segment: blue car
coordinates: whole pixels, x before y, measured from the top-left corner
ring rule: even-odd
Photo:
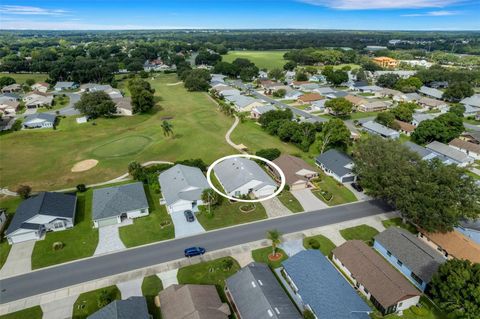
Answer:
[[[201,247],[191,247],[186,249],[185,248],[184,253],[185,257],[190,257],[202,255],[206,252],[206,249]]]

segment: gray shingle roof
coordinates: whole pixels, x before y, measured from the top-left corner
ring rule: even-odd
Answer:
[[[60,81],[55,84],[54,88],[68,88],[73,86],[76,84],[73,82],[62,82]]]
[[[367,122],[362,124],[363,127],[368,130],[376,133],[383,136],[394,136],[399,134],[398,132],[374,121],[369,121]]]
[[[429,246],[414,235],[403,229],[395,227],[390,227],[373,238],[386,249],[389,251],[409,269],[415,273],[419,278],[428,283],[440,265],[446,261],[442,256],[442,255]]]
[[[306,250],[298,253],[282,263],[286,271],[298,289],[304,303],[309,305],[313,310],[318,318],[352,319],[353,318],[369,318],[368,313],[372,311],[369,307],[327,259],[317,250]],[[354,316],[358,313],[359,317]]]
[[[95,220],[117,216],[123,213],[139,209],[144,209],[149,208],[143,185],[141,182],[134,183],[110,187],[106,188],[96,189],[93,192],[92,209],[93,219]]]
[[[426,86],[422,86],[419,90],[419,92],[425,95],[440,99],[442,98],[443,94],[443,92],[437,89],[431,88]]]
[[[297,310],[267,265],[261,263],[253,262],[240,270],[226,280],[226,285],[231,295],[240,314],[243,319],[298,319],[302,318]],[[267,313],[270,309],[272,316]],[[278,309],[278,313],[275,309]]]
[[[256,180],[262,182],[262,186],[269,185],[278,186],[269,175],[256,163],[252,160],[240,157],[226,159],[217,164],[214,169],[215,174],[226,191],[229,193],[251,181]]]
[[[480,94],[474,94],[473,96],[465,98],[459,102],[462,103],[462,104],[480,108]]]
[[[335,149],[331,149],[316,157],[316,162],[319,164],[323,164],[324,167],[331,171],[339,177],[343,176],[352,172],[352,169],[344,167],[352,163],[353,163],[353,159],[344,153],[339,151]]]
[[[252,104],[252,103],[257,102],[262,103],[263,101],[253,98],[249,96],[241,95],[231,95],[233,96],[228,96],[224,98],[229,101],[234,103],[239,109],[242,109]]]
[[[180,200],[187,200],[191,201],[200,200],[203,190],[210,188],[205,177],[199,168],[178,164],[163,172],[158,177],[164,199],[169,206]]]
[[[7,235],[21,228],[32,229],[37,229],[41,225],[28,223],[26,221],[37,215],[44,215],[56,217],[69,218],[74,219],[76,206],[76,195],[52,192],[40,192],[37,196],[31,197],[23,201],[18,207],[6,232]]]
[[[150,319],[151,317],[148,312],[147,304],[144,297],[131,297],[125,300],[116,300],[89,316],[88,315],[87,319]]]
[[[445,156],[457,162],[462,163],[466,163],[474,160],[466,154],[461,151],[455,149],[446,144],[436,141],[434,141],[427,145],[426,144],[426,148]]]
[[[255,108],[257,114],[263,114],[270,111],[274,111],[278,109],[274,106],[270,104],[263,106],[259,106]]]

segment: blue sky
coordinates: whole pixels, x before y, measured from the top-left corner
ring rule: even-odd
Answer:
[[[479,14],[480,10],[480,0],[158,0],[154,1],[136,0],[105,0],[91,1],[81,0],[53,1],[1,0],[0,5],[0,29],[70,29],[88,30],[109,29],[113,30],[124,29],[160,29],[193,28],[242,29],[281,28],[338,29],[384,30],[480,30]]]

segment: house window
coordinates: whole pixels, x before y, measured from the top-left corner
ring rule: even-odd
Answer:
[[[364,290],[367,295],[369,293],[368,289],[364,287]]]
[[[64,223],[60,221],[58,221],[54,223],[53,226],[55,229],[63,228],[64,227]]]
[[[412,272],[411,275],[411,276],[419,285],[423,285],[423,280],[419,278],[416,274]]]
[[[404,265],[403,264],[400,260],[397,260],[397,264],[400,266]]]
[[[387,256],[391,257],[392,255],[392,253],[391,252],[387,250]]]

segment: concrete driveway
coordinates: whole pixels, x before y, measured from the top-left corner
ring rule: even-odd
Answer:
[[[79,295],[75,294],[76,295],[70,296],[65,298],[40,305],[43,312],[43,318],[54,319],[63,319],[72,318],[74,304],[78,298]]]
[[[292,214],[292,212],[282,204],[278,198],[274,197],[274,198],[262,201],[261,203],[264,207],[266,211],[267,216],[270,218],[275,217],[284,216]]]
[[[303,245],[303,239],[296,239],[292,240],[287,240],[283,242],[279,245],[279,249],[280,248],[290,257],[305,249]]]
[[[306,212],[319,209],[328,208],[329,206],[315,196],[310,190],[311,189],[304,189],[300,190],[297,190],[291,191],[292,195],[298,200]]]
[[[99,255],[107,253],[121,250],[125,249],[125,247],[119,236],[118,228],[127,225],[134,223],[131,219],[126,219],[120,224],[111,225],[102,227],[99,228],[99,241],[96,249],[93,255]]]
[[[0,277],[4,278],[25,273],[30,272],[31,270],[31,256],[36,242],[35,240],[31,240],[12,245],[10,252],[4,265],[0,271]]]
[[[122,300],[125,300],[131,297],[137,296],[141,296],[143,295],[141,287],[143,282],[143,278],[141,277],[142,278],[138,278],[128,281],[122,282],[117,284],[117,286],[120,291]]]
[[[172,212],[171,215],[172,221],[174,225],[175,233],[175,238],[186,237],[184,236],[189,236],[206,232],[202,225],[198,221],[196,217],[194,222],[187,222],[183,211],[178,211],[176,212]]]
[[[368,200],[373,199],[364,193],[363,192],[359,192],[352,187],[351,184],[352,183],[344,183],[343,185],[347,188],[355,195],[358,200]]]

